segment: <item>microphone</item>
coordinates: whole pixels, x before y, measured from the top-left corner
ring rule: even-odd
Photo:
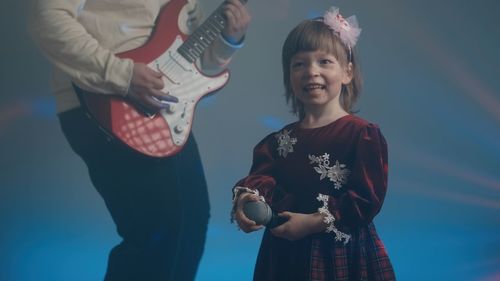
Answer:
[[[287,218],[279,216],[271,210],[270,206],[264,202],[260,201],[250,201],[245,203],[243,207],[243,212],[247,218],[256,222],[256,224],[263,225],[271,229],[276,227],[286,222]]]

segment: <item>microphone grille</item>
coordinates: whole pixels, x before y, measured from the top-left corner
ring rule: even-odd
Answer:
[[[266,225],[271,220],[272,216],[272,211],[270,207],[265,202],[259,201],[249,201],[251,202],[246,202],[244,206],[243,207],[243,211],[246,217],[256,222],[257,224],[262,225]]]

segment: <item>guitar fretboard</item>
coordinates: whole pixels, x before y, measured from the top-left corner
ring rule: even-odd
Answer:
[[[186,59],[189,63],[194,63],[197,58],[199,58],[204,51],[219,35],[224,28],[226,23],[226,19],[222,13],[222,8],[223,4],[221,4],[188,38],[177,50],[180,55]],[[244,4],[248,1],[245,0],[239,0]]]

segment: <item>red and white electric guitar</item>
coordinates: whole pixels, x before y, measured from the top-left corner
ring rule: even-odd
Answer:
[[[171,156],[179,152],[186,142],[191,130],[196,105],[202,97],[223,87],[229,79],[229,74],[227,70],[215,76],[204,75],[196,66],[195,61],[203,52],[219,35],[224,28],[226,21],[222,13],[221,4],[189,37],[179,29],[179,21],[185,23],[188,18],[181,18],[181,14],[186,16],[186,12],[181,10],[186,9],[187,0],[172,0],[163,7],[158,17],[155,29],[146,44],[138,48],[117,54],[121,58],[129,58],[136,62],[144,63],[153,69],[164,74],[163,81],[169,94],[178,98],[179,102],[169,104],[169,107],[151,115],[145,113],[118,95],[108,95],[88,92],[73,85],[83,106],[104,131],[139,153],[158,158]]]

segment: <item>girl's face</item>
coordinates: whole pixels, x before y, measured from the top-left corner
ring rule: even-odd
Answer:
[[[290,81],[292,90],[297,99],[303,103],[305,111],[316,110],[321,110],[327,107],[334,106],[340,106],[339,98],[342,85],[350,83],[352,78],[348,69],[340,64],[334,55],[324,51],[317,50],[315,51],[304,51],[296,53],[291,59],[290,68]]]

